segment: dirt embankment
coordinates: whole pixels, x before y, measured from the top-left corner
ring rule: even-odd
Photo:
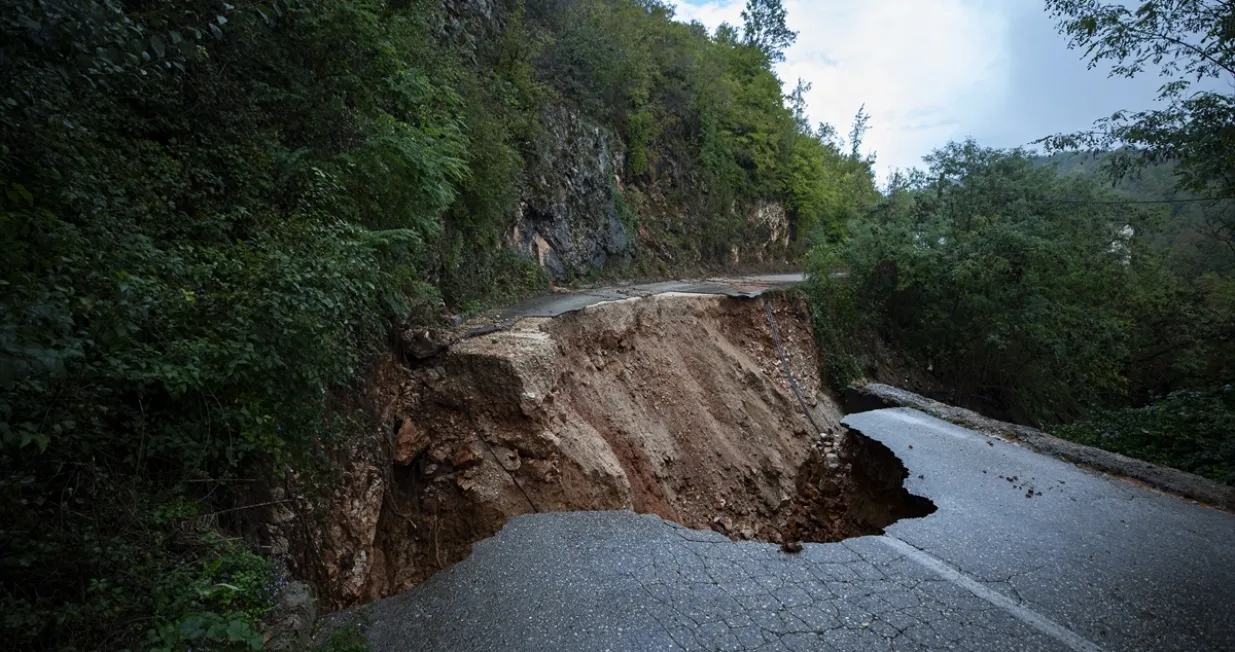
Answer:
[[[509,330],[463,340],[432,359],[384,366],[375,387],[381,413],[377,447],[358,443],[349,471],[325,502],[310,514],[289,509],[272,520],[268,536],[291,555],[297,573],[314,579],[326,608],[337,608],[401,592],[467,555],[473,542],[497,533],[509,516],[534,511],[630,509],[738,537],[775,541],[827,541],[877,532],[899,517],[928,514],[934,506],[903,491],[904,469],[889,450],[841,427],[837,401],[818,386],[818,360],[805,305],[782,293],[751,300],[675,293],[601,304],[554,319],[524,319]],[[815,432],[788,382],[765,312],[764,301],[773,308],[789,366],[822,433]]]

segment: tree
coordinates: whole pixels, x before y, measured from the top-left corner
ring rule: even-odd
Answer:
[[[777,62],[785,60],[783,52],[797,40],[798,33],[787,28],[786,21],[786,13],[781,0],[747,0],[746,9],[741,13],[744,23],[744,40],[745,44],[755,47],[765,54],[770,61]]]
[[[860,149],[865,135],[869,128],[869,124],[870,116],[865,111],[864,103],[855,116],[853,122],[849,138],[851,151],[851,158],[856,159],[860,159]]]
[[[1131,112],[1120,111],[1095,123],[1093,130],[1052,136],[1039,141],[1051,149],[1119,150],[1109,169],[1118,178],[1151,164],[1175,160],[1180,187],[1211,199],[1235,200],[1235,98],[1230,89],[1235,86],[1235,3],[1222,0],[1150,0],[1133,11],[1121,3],[1096,0],[1047,0],[1048,13],[1058,20],[1058,30],[1070,38],[1069,47],[1083,50],[1091,68],[1102,62],[1113,62],[1110,75],[1130,78],[1156,67],[1165,81],[1157,93],[1163,108]],[[1228,205],[1214,213],[1208,231],[1235,252],[1235,211]],[[1197,85],[1210,85],[1224,90],[1197,90]]]
[[[799,134],[811,135],[811,129],[807,109],[806,94],[812,89],[812,84],[799,78],[797,85],[793,91],[789,96],[789,106],[792,112]]]
[[[1020,421],[1049,422],[1078,415],[1087,404],[1120,394],[1124,387],[1123,366],[1128,354],[1130,299],[1142,255],[1141,242],[1131,241],[1133,268],[1112,246],[1127,223],[1139,227],[1141,215],[1103,202],[1112,195],[1091,178],[1057,176],[1051,167],[1036,166],[1026,152],[988,149],[971,142],[949,144],[926,158],[930,169],[896,179],[892,191],[875,210],[851,223],[849,239],[812,251],[811,275],[820,285],[821,315],[855,315],[846,323],[823,325],[821,332],[842,332],[863,322],[912,357],[954,392],[952,400]],[[828,293],[849,297],[850,305],[841,307]],[[849,273],[841,279],[830,275],[838,266]]]

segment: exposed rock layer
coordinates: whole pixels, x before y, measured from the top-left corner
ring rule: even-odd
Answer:
[[[542,112],[543,135],[536,143],[535,154],[528,162],[528,181],[518,211],[518,219],[507,239],[509,244],[532,258],[556,280],[585,274],[604,265],[612,258],[621,258],[631,252],[631,235],[621,222],[617,211],[619,175],[624,165],[624,149],[620,139],[612,132],[574,110],[558,105],[551,105]]]

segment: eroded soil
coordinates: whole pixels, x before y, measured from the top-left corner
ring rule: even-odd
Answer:
[[[317,579],[325,607],[337,608],[402,592],[468,555],[473,542],[494,535],[512,515],[530,512],[625,509],[654,514],[692,528],[717,530],[733,538],[785,543],[789,551],[797,541],[831,541],[878,532],[898,518],[926,515],[934,506],[902,489],[907,471],[887,448],[839,426],[842,414],[835,399],[818,385],[819,362],[805,305],[785,294],[772,294],[756,299],[663,293],[645,298],[599,304],[555,319],[523,319],[511,329],[462,340],[437,356],[386,367],[381,377],[383,454],[369,457],[339,488],[325,526],[301,535],[299,570]],[[773,308],[788,363],[821,434],[808,421],[787,379],[765,312],[764,301]]]

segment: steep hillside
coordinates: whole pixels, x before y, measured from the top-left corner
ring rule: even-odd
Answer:
[[[278,570],[237,536],[254,481],[292,474],[315,486],[329,486],[339,459],[374,420],[355,397],[358,381],[389,348],[388,333],[547,288],[547,282],[605,273],[660,275],[712,266],[783,264],[811,241],[843,232],[844,219],[874,198],[868,162],[842,153],[827,129],[806,124],[800,98],[787,97],[771,66],[793,34],[762,21],[713,33],[671,20],[671,9],[654,0],[299,0],[81,3],[67,0],[15,0],[0,21],[0,264],[0,469],[6,492],[0,511],[5,637],[18,649],[170,648],[249,645],[276,589]]]

